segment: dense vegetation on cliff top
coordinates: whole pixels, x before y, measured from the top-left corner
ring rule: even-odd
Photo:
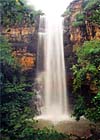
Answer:
[[[1,69],[0,74],[1,81],[0,82],[1,91],[0,95],[1,99],[1,103],[0,107],[1,113],[1,129],[0,127],[1,138],[4,140],[20,140],[18,139],[31,140],[35,139],[42,140],[54,140],[69,139],[70,136],[66,136],[62,134],[60,134],[53,130],[43,129],[45,130],[38,130],[34,127],[36,122],[32,119],[36,112],[35,107],[33,111],[30,106],[32,98],[35,94],[32,89],[32,83],[26,83],[25,79],[27,78],[22,75],[20,65],[17,60],[12,54],[12,50],[11,45],[4,37],[0,37],[0,65]],[[74,78],[74,86],[73,88],[77,98],[77,100],[74,111],[74,115],[76,116],[77,120],[83,115],[90,120],[95,122],[100,121],[100,104],[99,106],[100,98],[100,41],[96,41],[85,42],[83,46],[77,51],[78,63],[73,66]],[[20,26],[24,20],[23,17],[26,16],[27,22],[33,24],[37,15],[41,13],[40,11],[31,10],[20,0],[1,0],[1,23],[2,27],[8,28],[12,26]],[[90,21],[100,25],[100,19],[99,12],[100,14],[100,9],[92,9],[91,14],[93,15],[89,17]],[[97,4],[91,2],[93,1],[88,0],[86,5],[84,9],[87,10]],[[81,20],[83,21],[85,17],[82,15],[77,17],[77,20]],[[84,91],[85,88],[88,91]],[[98,0],[94,2],[99,2]]]
[[[93,1],[89,0],[84,0],[82,4],[82,9],[76,16],[76,21],[73,22],[73,26],[77,27],[85,24],[86,19],[87,20],[93,24],[95,24],[100,25],[100,15],[99,17],[100,13],[100,1],[98,0],[91,0]]]
[[[34,24],[36,16],[42,14],[42,11],[39,10],[37,11],[34,9],[30,7],[25,4],[25,0],[24,1],[22,0],[1,0],[1,6],[0,4],[1,10],[0,8],[1,14],[1,24],[3,27],[7,27],[5,28],[12,26],[10,27],[15,26],[21,26],[25,24],[27,25],[30,24]]]

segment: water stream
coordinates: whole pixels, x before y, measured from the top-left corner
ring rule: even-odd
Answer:
[[[40,105],[41,114],[37,117],[40,118],[46,119],[50,120],[57,121],[64,119],[67,119],[69,116],[68,101],[66,85],[66,79],[65,68],[64,55],[63,36],[63,18],[59,16],[52,17],[48,16],[42,16],[40,17],[39,32],[39,37],[37,55],[37,79],[40,91],[38,94]]]

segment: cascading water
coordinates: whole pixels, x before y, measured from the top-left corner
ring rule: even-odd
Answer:
[[[39,36],[38,48],[37,57],[37,74],[38,84],[42,86],[42,90],[40,90],[40,93],[41,99],[43,103],[41,108],[41,115],[37,118],[50,119],[48,120],[58,121],[62,119],[67,119],[67,118],[69,115],[68,107],[68,103],[66,85],[65,65],[64,60],[64,56],[63,37],[63,18],[59,16],[52,17],[48,16],[42,16],[40,17]]]

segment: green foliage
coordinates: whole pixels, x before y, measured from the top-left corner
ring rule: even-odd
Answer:
[[[1,56],[0,57],[0,64],[1,68],[0,75],[1,79],[0,84],[0,93],[1,103],[0,108],[1,116],[0,121],[1,119],[1,129],[0,127],[1,136],[5,137],[9,137],[11,139],[12,137],[16,139],[18,138],[16,137],[20,137],[21,133],[27,126],[28,125],[27,120],[33,117],[34,113],[32,113],[32,111],[30,107],[30,101],[32,97],[32,89],[31,91],[32,85],[27,83],[27,85],[22,79],[21,73],[20,70],[20,66],[19,68],[17,62],[12,55],[12,50],[10,45],[2,36],[0,39],[1,40],[0,49]]]
[[[81,21],[76,21],[72,23],[72,26],[77,27],[78,27],[84,23]]]
[[[92,97],[91,104],[92,102],[92,107],[91,107],[88,105],[87,105],[83,96],[78,96],[76,102],[74,109],[74,113],[72,115],[76,117],[76,120],[79,120],[81,116],[84,116],[91,121],[96,122],[100,121],[100,91],[93,99]]]
[[[72,24],[72,26],[77,27],[82,26],[80,25],[85,25],[85,20],[86,20],[92,23],[93,25],[93,23],[99,25],[100,25],[100,15],[99,17],[100,13],[100,1],[98,0],[84,0],[82,6],[82,11],[76,15],[76,22],[75,20]]]
[[[83,116],[85,112],[85,108],[86,110],[85,106],[84,99],[82,96],[78,96],[76,102],[74,109],[74,113],[71,115],[75,116],[77,121],[80,119],[80,116]]]
[[[35,20],[36,16],[41,14],[43,12],[39,11],[41,10],[37,11],[34,9],[30,9],[30,7],[28,7],[25,3],[27,2],[20,0],[1,0],[0,3],[1,1],[1,6],[0,4],[1,10],[1,25],[6,26],[4,27],[8,27],[14,25],[19,25],[19,26],[26,23],[24,23],[25,19],[27,24],[31,24],[35,22]]]
[[[77,54],[78,58],[78,62],[80,63],[93,64],[97,66],[95,67],[98,67],[100,63],[99,55],[100,53],[100,41],[92,40],[94,41],[87,41],[84,43],[82,48],[78,50]]]
[[[81,86],[85,78],[85,69],[81,69],[79,72],[79,67],[75,65],[74,65],[72,69],[73,69],[75,78],[73,82],[73,92],[76,93],[81,89]]]
[[[84,10],[91,9],[93,6],[94,5],[98,2],[100,1],[98,0],[91,0],[93,1],[89,0],[84,0],[83,2],[83,6]]]
[[[90,16],[89,20],[94,23],[100,25],[100,6],[99,9],[97,9],[93,11],[91,16]]]
[[[91,1],[91,0],[85,0],[83,1],[83,9],[84,9],[84,11],[88,14],[88,16],[86,16],[87,20],[89,20],[90,22],[97,24],[97,25],[100,25],[100,16],[99,16],[100,15],[100,1],[99,0],[93,0]],[[89,13],[89,14],[88,13]]]
[[[85,18],[83,13],[78,13],[76,16],[76,21],[72,23],[74,24],[71,24],[75,27],[77,27],[84,24],[84,22]]]
[[[3,26],[8,26],[12,24],[19,23],[17,22],[21,21],[23,15],[24,9],[23,10],[23,5],[21,5],[21,4],[16,2],[16,0],[8,0],[10,1],[6,0],[1,0],[1,20],[2,18],[1,22]]]
[[[20,138],[18,139],[25,140],[34,140],[32,139],[37,140],[69,140],[72,136],[73,135],[68,135],[57,132],[54,128],[51,128],[47,129],[49,128],[39,129],[35,129],[31,128],[33,129],[27,128],[23,131],[23,132]]]
[[[75,106],[74,113],[74,114],[78,120],[83,114],[86,118],[87,118],[92,121],[100,121],[100,107],[99,103],[100,99],[100,41],[92,40],[94,41],[86,41],[83,45],[82,47],[77,50],[78,63],[75,65],[73,65],[73,72],[74,76],[73,87],[73,92],[76,93],[77,99],[78,100]],[[91,86],[95,87],[93,88],[95,89],[91,89]],[[82,109],[82,113],[81,111]],[[79,95],[81,96],[78,96]]]
[[[11,48],[11,44],[9,44],[7,40],[1,36],[0,37],[0,60],[4,65],[5,63],[9,65],[14,65],[15,61],[14,57],[11,55],[12,49]]]
[[[38,129],[37,132],[37,138],[40,140],[60,140],[69,139],[70,136],[68,135],[63,134],[58,132],[52,128],[50,129],[51,128],[47,129],[49,128],[45,128],[42,130]]]
[[[93,104],[91,108],[87,108],[85,112],[85,116],[90,120],[94,122],[96,122],[100,121],[100,92],[98,92],[98,94],[93,98],[91,102],[93,103],[91,104]]]

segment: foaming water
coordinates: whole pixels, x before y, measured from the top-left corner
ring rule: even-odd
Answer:
[[[49,114],[48,115],[46,114],[44,115],[37,116],[36,115],[35,120],[38,120],[43,121],[41,120],[45,121],[44,120],[52,123],[56,125],[57,124],[60,122],[63,122],[69,120],[67,121],[71,120],[69,121],[74,121],[74,119],[72,119],[68,116],[66,115],[62,115],[58,116]]]
[[[38,84],[42,86],[42,91],[40,90],[41,101],[42,103],[41,108],[40,106],[41,115],[35,118],[48,119],[46,120],[58,121],[68,119],[69,114],[68,103],[67,95],[66,82],[65,65],[64,60],[64,56],[63,37],[63,18],[59,16],[55,16],[51,17],[50,15],[46,16],[47,17],[44,16],[40,17],[39,35],[39,39],[37,57],[37,74],[40,81],[38,81]],[[39,77],[39,75],[43,75]]]

